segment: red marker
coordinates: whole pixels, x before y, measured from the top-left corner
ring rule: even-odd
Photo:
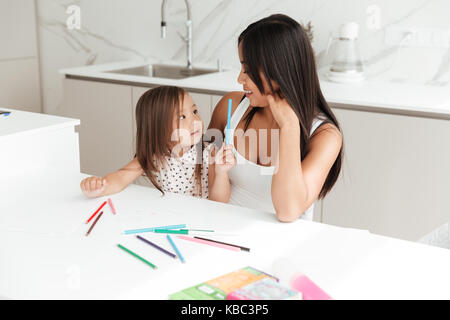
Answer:
[[[116,215],[116,211],[111,199],[109,197],[107,200],[110,207],[114,215],[115,213]]]
[[[94,213],[86,222],[87,225],[93,217],[94,218],[99,211],[104,207],[107,202],[108,201],[104,201],[102,204]]]

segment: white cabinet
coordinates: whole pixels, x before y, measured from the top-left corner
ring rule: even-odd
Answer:
[[[8,109],[11,113],[8,117],[0,116],[0,167],[4,169],[0,175],[0,186],[5,186],[9,193],[8,187],[12,181],[23,180],[28,184],[32,180],[51,179],[55,176],[61,177],[75,175],[80,173],[79,151],[78,134],[73,128],[79,124],[79,120],[59,117],[54,116]]]
[[[58,114],[74,118],[80,119],[81,123],[79,128],[81,172],[92,175],[103,176],[108,173],[116,170],[123,166],[131,160],[133,155],[133,142],[131,92],[132,87],[91,81],[68,79],[64,79],[64,96]]]
[[[12,0],[2,0],[0,3],[0,38],[1,42],[0,59],[0,106],[10,108],[26,111],[41,112],[41,99],[40,86],[39,65],[37,51],[36,10],[34,0],[24,0],[20,1]]]
[[[37,112],[41,112],[41,102],[40,85],[38,59],[36,58],[27,58],[25,59],[16,59],[0,61],[0,106],[24,111]]]
[[[450,121],[379,113],[339,109],[333,109],[343,130],[344,142],[344,162],[340,178],[335,186],[323,201],[322,222],[341,226],[367,229],[374,233],[410,240],[416,240],[426,233],[450,219],[450,204],[449,200],[450,182]]]

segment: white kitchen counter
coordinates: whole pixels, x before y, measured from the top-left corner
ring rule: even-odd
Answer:
[[[333,107],[379,112],[450,119],[450,86],[427,85],[403,83],[396,83],[386,79],[382,75],[357,84],[342,84],[330,82],[321,75],[321,88],[326,99]],[[136,76],[105,72],[110,70],[135,67],[144,65],[144,62],[126,61],[106,64],[64,69],[59,72],[70,78],[119,83],[140,86],[175,85],[183,87],[189,90],[221,95],[231,91],[242,91],[242,86],[237,83],[238,70],[230,70],[219,73],[214,73],[178,80],[152,77]]]
[[[84,223],[106,198],[85,199],[78,186],[85,175],[79,174],[62,179],[57,176],[18,179],[8,186],[0,185],[0,193],[9,195],[0,204],[0,296],[19,299],[167,299],[169,294],[246,266],[251,266],[279,277],[273,268],[274,262],[289,256],[296,269],[304,273],[336,299],[450,299],[450,250],[374,235],[365,231],[341,228],[313,222],[299,220],[293,223],[279,223],[273,214],[194,198],[171,194],[161,197],[155,189],[131,185],[122,192],[111,196],[118,214],[113,216],[107,204],[103,209],[104,213],[89,236],[84,236],[89,226]],[[216,238],[251,248],[250,252],[236,252],[192,243],[173,237],[186,260],[184,264],[161,253],[131,235],[124,235],[123,231],[128,229],[175,224],[185,223],[190,228],[223,230],[237,235]],[[118,243],[134,251],[158,266],[157,271],[116,247]],[[164,235],[148,233],[142,235],[166,248],[171,249]]]
[[[211,73],[183,79],[173,79],[153,77],[139,76],[107,72],[113,70],[138,67],[146,64],[142,62],[130,61],[124,61],[112,63],[65,69],[60,70],[59,72],[70,78],[83,78],[89,80],[94,80],[108,82],[129,84],[139,86],[149,86],[170,85],[183,87],[190,90],[196,90],[202,92],[208,92],[216,94],[224,94],[231,91],[242,91],[242,86],[237,83],[238,70],[225,70],[219,73]],[[211,68],[211,66],[199,65],[195,64],[194,67],[207,67]],[[172,65],[178,65],[173,63],[166,63]]]
[[[416,116],[433,117],[450,119],[450,86],[440,86],[413,84],[387,82],[380,79],[373,79],[364,82],[352,84],[346,84],[336,83],[326,80],[321,80],[321,89],[326,99],[332,106],[337,108],[352,109],[373,112],[381,112]]]
[[[13,109],[9,109],[0,107],[0,110],[11,112],[9,116],[0,115],[0,139],[4,139],[13,137],[38,134],[53,130],[56,130],[69,127],[73,127],[80,124],[80,120],[38,113],[27,112]]]
[[[0,167],[2,171],[0,175],[0,184],[9,185],[11,180],[16,179],[16,176],[29,176],[45,172],[48,174],[57,172],[61,173],[68,172],[80,172],[79,151],[78,134],[75,130],[75,126],[80,124],[81,120],[38,113],[27,112],[13,109],[0,108],[0,110],[7,110],[11,112],[9,116],[0,115],[0,148],[1,152],[0,161]],[[1,201],[5,201],[3,193],[0,197]]]

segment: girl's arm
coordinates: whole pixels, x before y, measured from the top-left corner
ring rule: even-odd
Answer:
[[[121,191],[124,189],[141,175],[144,173],[136,157],[134,159],[122,168],[112,173],[107,174],[103,178],[94,176],[85,179],[81,181],[80,186],[83,192],[86,196],[91,198],[100,197],[116,193]]]
[[[299,218],[311,205],[317,199],[328,174],[340,151],[342,144],[342,136],[338,129],[332,124],[324,124],[317,130],[311,139],[307,156],[301,162],[300,143],[300,129],[297,117],[285,99],[276,101],[270,96],[271,110],[280,127],[279,156],[275,174],[272,179],[271,195],[278,219],[283,222],[291,222]]]
[[[221,202],[228,203],[230,199],[231,188],[228,173],[228,171],[236,165],[236,160],[232,151],[232,145],[223,145],[221,149],[215,154],[214,148],[212,148],[211,155],[210,159],[215,159],[210,163],[208,171],[209,193],[209,200]]]

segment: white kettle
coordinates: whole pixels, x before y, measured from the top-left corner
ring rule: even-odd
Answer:
[[[331,81],[343,83],[350,83],[364,81],[364,69],[359,50],[358,43],[358,39],[359,25],[354,22],[349,22],[341,25],[338,38],[330,38],[327,48],[327,54],[330,50],[332,56],[333,56],[331,65],[327,75],[328,79]],[[332,50],[329,49],[332,45]]]

